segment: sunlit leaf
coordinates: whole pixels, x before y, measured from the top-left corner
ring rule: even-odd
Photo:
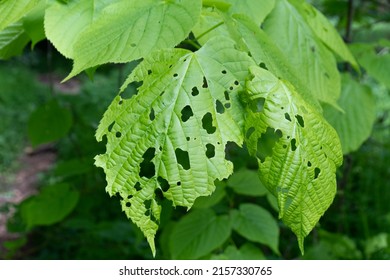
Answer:
[[[30,11],[37,5],[41,2],[43,2],[43,0],[2,0],[4,1],[0,1],[0,30],[4,29],[5,28],[9,25],[16,22],[20,19]]]

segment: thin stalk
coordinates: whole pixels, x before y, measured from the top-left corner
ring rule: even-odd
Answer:
[[[208,33],[222,25],[224,23],[223,21],[219,23],[207,30],[201,34],[196,38],[198,40],[204,36],[204,35],[208,34]]]

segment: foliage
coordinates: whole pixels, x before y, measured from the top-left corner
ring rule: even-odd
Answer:
[[[96,131],[97,141],[107,141],[105,153],[96,145],[85,145],[84,158],[99,153],[94,164],[103,168],[107,183],[106,191],[112,196],[119,195],[123,212],[141,229],[155,255],[155,239],[160,238],[162,258],[248,258],[265,256],[259,248],[279,256],[279,229],[277,221],[271,213],[275,209],[283,221],[297,236],[300,250],[303,254],[303,241],[332,203],[336,194],[336,169],[341,165],[343,155],[356,151],[369,136],[375,119],[374,96],[369,87],[358,83],[352,74],[341,74],[337,63],[348,62],[359,73],[358,63],[379,82],[384,82],[388,64],[383,63],[383,50],[388,50],[385,40],[380,42],[382,51],[376,52],[377,43],[369,45],[355,45],[352,49],[357,61],[331,24],[314,6],[299,0],[269,0],[258,3],[254,1],[153,1],[88,1],[24,1],[14,6],[8,1],[0,2],[0,11],[8,15],[0,24],[0,59],[18,55],[30,39],[35,43],[46,36],[62,55],[73,60],[73,69],[65,81],[84,70],[91,74],[101,65],[107,63],[129,63],[141,59],[122,86],[119,93],[105,112]],[[77,115],[55,101],[50,101],[30,117],[30,139],[33,145],[62,139],[64,154],[72,133],[82,140],[83,122],[91,133],[95,126],[86,120],[82,110],[72,108]],[[55,223],[80,207],[84,207],[82,197],[76,207],[76,195],[64,184],[48,184],[37,197],[20,205],[21,218],[28,227]],[[53,186],[61,186],[71,197],[61,213],[42,222],[37,212],[24,210],[34,208]],[[90,169],[77,159],[69,159],[57,172],[64,177],[90,174]],[[355,259],[362,257],[354,243],[347,238],[339,238],[345,251],[322,255],[323,258],[347,258],[350,251]],[[366,254],[370,255],[385,244],[383,234],[367,243]],[[339,237],[323,232],[320,236],[319,250]],[[182,212],[182,207],[195,209],[178,220],[173,217]],[[47,126],[43,132],[35,125],[43,120]],[[80,173],[68,167],[72,166],[80,164]],[[236,177],[248,175],[246,184]],[[309,256],[318,256],[315,250],[309,250]],[[254,169],[261,180],[253,179]],[[52,114],[63,114],[58,121]],[[237,245],[228,240],[233,237]]]

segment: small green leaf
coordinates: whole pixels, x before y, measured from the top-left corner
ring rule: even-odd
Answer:
[[[170,1],[150,0],[129,0],[120,2],[107,6],[95,21],[83,31],[74,45],[74,67],[67,79],[88,68],[110,62],[117,63],[132,61],[147,56],[154,50],[173,47],[185,39],[199,18],[201,7],[201,0],[174,0]]]
[[[338,103],[345,113],[339,111],[328,105],[324,105],[324,115],[331,125],[335,128],[339,135],[344,154],[347,154],[358,149],[361,145],[370,135],[376,118],[375,100],[369,87],[361,84],[353,80],[349,75],[346,74],[342,76],[342,89],[341,96]]]
[[[43,2],[43,0],[2,0],[4,1],[0,1],[0,30],[2,30],[8,26],[9,25],[18,21],[25,15],[41,2]]]
[[[96,165],[106,170],[107,190],[111,196],[119,193],[123,199],[122,207],[129,218],[141,228],[153,248],[154,237],[157,230],[160,210],[151,213],[145,205],[151,203],[158,209],[160,204],[158,198],[163,196],[172,201],[174,206],[192,207],[195,199],[201,196],[209,196],[215,189],[214,182],[228,177],[233,171],[233,164],[225,158],[225,147],[229,141],[241,145],[243,141],[243,109],[238,95],[248,73],[248,67],[253,64],[248,56],[234,48],[234,42],[220,37],[216,37],[195,53],[180,49],[157,51],[140,63],[124,84],[122,91],[130,84],[138,86],[138,94],[130,99],[125,99],[118,95],[106,112],[98,128],[96,135],[98,142],[107,134],[107,153],[96,157]]]
[[[297,69],[300,76],[309,89],[312,95],[320,101],[337,107],[337,100],[340,94],[340,77],[335,58],[329,50],[317,36],[299,12],[286,0],[277,1],[274,9],[263,23],[264,30],[286,56],[291,64]]]
[[[253,204],[241,204],[238,210],[232,210],[232,219],[233,229],[241,235],[251,241],[260,243],[266,245],[272,249],[275,253],[279,254],[278,246],[279,240],[279,228],[276,221],[268,211],[261,207]]]
[[[80,194],[69,185],[64,183],[58,184],[44,187],[39,194],[24,201],[20,206],[21,215],[23,219],[27,224],[27,228],[31,229],[33,226],[50,225],[54,224],[64,219],[67,215],[71,213],[78,201]]]
[[[67,109],[60,106],[56,100],[51,100],[42,106],[36,109],[30,116],[28,123],[28,136],[33,146],[58,140],[66,135],[69,131],[72,125],[72,116],[71,112]]]
[[[342,164],[342,152],[337,133],[313,107],[306,103],[289,83],[279,79],[269,72],[259,67],[251,67],[252,78],[247,82],[247,91],[242,98],[247,105],[246,126],[246,142],[249,153],[257,158],[262,182],[278,199],[279,216],[293,231],[297,235],[300,248],[303,253],[303,239],[309,233],[332,202],[336,191],[336,168]]]
[[[228,178],[227,185],[231,188],[238,194],[246,195],[251,196],[265,196],[269,191],[265,188],[260,180],[258,175],[256,171],[245,169],[240,170],[235,172]]]
[[[21,22],[17,22],[10,25],[6,28],[0,31],[0,59],[8,59],[13,56],[20,55],[25,47],[28,43],[30,39],[26,33]]]
[[[223,244],[228,238],[231,232],[231,228],[228,216],[217,216],[212,210],[206,209],[196,210],[182,218],[175,226],[170,237],[170,248],[172,259],[197,259],[208,254]]]

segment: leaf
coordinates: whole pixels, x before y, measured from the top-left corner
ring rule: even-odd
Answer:
[[[254,64],[246,54],[234,49],[234,42],[218,36],[195,53],[179,49],[159,51],[154,53],[139,64],[122,87],[122,91],[130,84],[143,84],[138,87],[138,94],[130,99],[124,99],[120,96],[116,97],[104,115],[96,134],[97,140],[101,142],[103,135],[107,136],[107,154],[97,156],[95,164],[106,170],[107,190],[111,196],[117,193],[123,198],[122,208],[130,219],[141,228],[153,250],[160,212],[160,204],[157,198],[163,196],[172,201],[174,206],[191,207],[197,197],[210,195],[215,189],[214,182],[228,177],[233,171],[232,163],[225,159],[225,147],[228,142],[234,142],[241,146],[243,139],[243,110],[237,94],[248,73],[248,66]],[[156,209],[149,213],[149,202]]]
[[[235,246],[229,245],[222,254],[214,255],[213,255],[211,259],[216,260],[264,260],[266,259],[262,251],[251,243],[246,243],[243,245],[238,249]]]
[[[209,208],[219,203],[226,195],[226,193],[225,188],[226,184],[223,180],[222,182],[216,181],[215,184],[216,188],[214,192],[209,196],[205,197],[205,196],[197,198],[193,206],[195,208]]]
[[[240,205],[239,210],[232,210],[231,214],[232,216],[232,221],[233,229],[241,235],[251,241],[260,243],[266,245],[272,249],[275,253],[279,254],[278,246],[279,240],[279,228],[276,221],[268,211],[261,207],[253,204],[246,203]]]
[[[243,98],[247,104],[245,129],[246,141],[249,153],[257,158],[259,165],[259,171],[260,177],[265,186],[278,198],[279,216],[284,222],[297,235],[300,248],[303,253],[303,241],[330,205],[336,192],[336,168],[342,164],[342,152],[340,143],[336,132],[314,108],[305,102],[290,84],[273,76],[270,72],[258,67],[251,67],[252,78],[247,82],[247,91]]]
[[[30,38],[32,42],[32,49],[35,45],[35,44],[42,40],[46,38],[46,36],[44,30],[44,17],[46,6],[45,2],[40,2],[32,11],[23,18],[23,26],[27,34]]]
[[[267,15],[271,12],[275,5],[275,0],[262,0],[260,4],[258,0],[242,0],[238,1],[234,0],[225,0],[229,3],[231,3],[230,14],[242,14],[246,15],[252,19],[258,26],[263,22]]]
[[[230,236],[231,230],[229,219],[227,215],[217,216],[212,210],[206,209],[197,210],[183,217],[175,226],[170,237],[170,248],[172,256],[172,259],[197,259],[208,254],[223,244],[228,238]]]
[[[154,50],[173,47],[186,38],[200,16],[201,0],[174,0],[170,1],[148,0],[127,0],[116,3],[105,8],[93,24],[86,28],[74,45],[74,66],[72,71],[67,78],[68,79],[82,71],[88,68],[110,62],[119,63],[132,61],[147,56]]]
[[[339,111],[330,106],[324,105],[324,116],[335,129],[339,135],[344,154],[347,154],[358,149],[365,140],[370,136],[376,117],[375,100],[369,87],[361,84],[353,80],[349,75],[346,74],[342,76],[342,89],[341,96],[338,103],[345,113]]]
[[[238,194],[246,195],[251,196],[262,196],[267,195],[268,191],[263,185],[260,180],[256,171],[246,169],[242,169],[233,173],[229,178],[226,184],[231,188]]]
[[[298,70],[300,76],[311,92],[319,101],[330,104],[337,107],[337,100],[340,94],[340,78],[335,59],[333,55],[318,38],[297,10],[286,0],[276,1],[275,8],[267,18],[263,25],[265,31],[285,55],[293,66]]]
[[[36,109],[30,116],[28,123],[28,136],[33,146],[36,146],[44,143],[48,143],[59,139],[65,136],[69,131],[72,125],[72,115],[69,110],[60,106],[56,100],[51,100],[42,106]]]
[[[8,26],[8,27],[0,31],[0,59],[8,59],[13,56],[21,54],[24,48],[27,44],[29,42],[29,38],[24,29],[21,22],[17,22]]]
[[[31,10],[43,0],[2,0],[4,1],[0,1],[0,30],[2,30],[11,24],[16,22],[29,12]]]
[[[307,23],[311,28],[312,30],[322,42],[334,52],[342,59],[350,63],[355,69],[360,69],[355,59],[345,43],[335,28],[323,14],[311,5],[303,1],[299,0],[289,0],[292,5],[296,8],[305,19]]]
[[[34,226],[47,225],[51,225],[63,220],[66,216],[72,212],[78,201],[80,194],[69,185],[64,183],[44,187],[39,194],[24,201],[20,206],[21,215],[30,230]]]

